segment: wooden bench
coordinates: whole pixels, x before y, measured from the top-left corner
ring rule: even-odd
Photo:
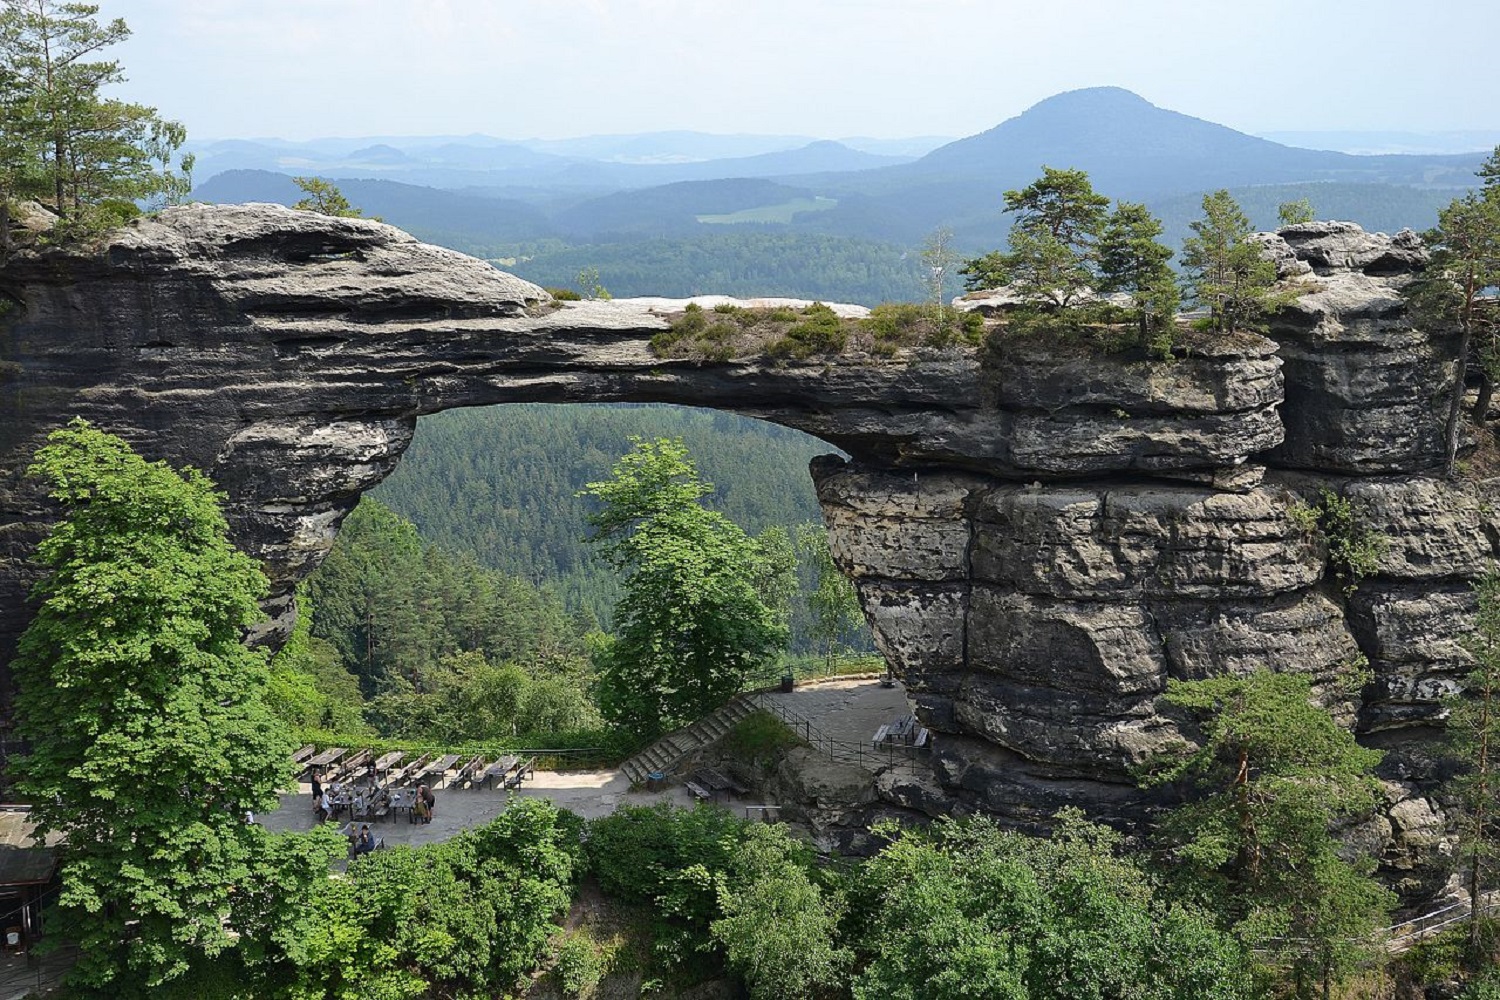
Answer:
[[[518,758],[512,755],[505,755],[487,767],[480,778],[480,782],[489,782],[493,787],[493,783],[496,778],[503,779],[508,772],[517,765]]]
[[[476,786],[485,768],[485,762],[482,756],[476,755],[463,765],[454,780],[458,783]]]
[[[887,724],[879,727],[876,731],[872,739],[872,743],[877,746],[884,744],[890,732],[890,726]]]
[[[930,736],[930,731],[924,727],[919,729],[913,745],[918,748],[925,746]]]
[[[292,757],[292,762],[296,765],[302,765],[305,767],[307,761],[316,754],[316,746],[310,744],[304,746],[294,753]]]
[[[711,799],[712,793],[695,782],[691,780],[685,782],[685,786],[689,792],[693,795],[696,800],[705,801]]]

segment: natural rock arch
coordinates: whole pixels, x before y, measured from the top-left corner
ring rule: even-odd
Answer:
[[[1464,662],[1455,640],[1471,579],[1494,558],[1500,523],[1482,485],[1461,487],[1430,477],[1442,458],[1443,397],[1453,381],[1455,340],[1411,330],[1397,290],[1423,256],[1414,236],[1366,234],[1350,224],[1314,223],[1264,238],[1286,277],[1307,281],[1308,291],[1265,338],[1248,334],[1204,342],[1171,363],[1011,346],[998,359],[959,349],[888,359],[664,361],[646,343],[667,322],[640,302],[553,303],[540,288],[381,224],[260,206],[183,206],[131,224],[96,249],[19,254],[0,269],[0,292],[12,305],[0,319],[0,519],[7,541],[0,566],[0,642],[7,651],[27,621],[28,559],[49,513],[22,473],[47,431],[78,415],[124,437],[147,456],[205,468],[225,491],[235,540],[265,564],[276,591],[268,609],[287,627],[291,587],[327,552],[341,519],[399,460],[419,415],[453,407],[509,402],[658,401],[720,408],[796,427],[846,450],[851,461],[819,460],[812,468],[837,558],[856,581],[878,640],[938,735],[935,763],[942,787],[886,788],[889,798],[938,811],[954,800],[1027,822],[1069,802],[1120,810],[1134,800],[1127,767],[1174,733],[1154,704],[1167,678],[1241,670],[1269,661],[1328,680],[1363,653],[1377,675],[1357,711],[1367,739],[1397,746],[1430,727]],[[1349,599],[1329,579],[1324,551],[1293,508],[1323,484],[1362,498],[1373,526],[1391,537],[1377,575]],[[1425,803],[1395,817],[1392,864],[1437,821]],[[1420,780],[1415,756],[1396,753],[1390,776]]]

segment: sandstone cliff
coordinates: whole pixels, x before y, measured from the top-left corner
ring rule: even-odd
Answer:
[[[1487,485],[1441,481],[1443,399],[1454,379],[1455,339],[1410,329],[1398,292],[1423,255],[1413,236],[1368,234],[1346,223],[1314,223],[1262,238],[1285,276],[1308,287],[1265,336],[1205,340],[1174,361],[1091,357],[1012,343],[991,356],[957,349],[892,359],[663,361],[645,343],[667,323],[648,303],[553,303],[540,288],[372,221],[335,219],[266,206],[186,206],[134,223],[96,250],[19,256],[0,272],[4,335],[0,356],[0,525],[0,643],[6,652],[27,620],[28,557],[49,515],[22,472],[47,431],[82,415],[154,457],[205,468],[225,490],[235,539],[264,564],[273,582],[271,638],[290,625],[290,588],[326,554],[343,515],[400,459],[418,416],[451,407],[522,401],[663,401],[728,409],[807,430],[852,455],[813,464],[837,559],[856,580],[876,637],[933,730],[941,801],[927,784],[884,788],[891,800],[933,811],[972,807],[1029,822],[1068,802],[1120,816],[1140,802],[1129,769],[1179,734],[1155,703],[1167,680],[1272,666],[1311,674],[1332,709],[1388,753],[1391,809],[1381,828],[1389,863],[1417,891],[1441,876],[1430,860],[1443,818],[1428,798],[1430,739],[1465,659],[1456,641],[1470,607],[1469,581],[1493,560],[1500,529]],[[1347,595],[1301,508],[1324,487],[1358,500],[1370,525],[1389,539],[1376,574]],[[1374,681],[1352,695],[1341,681],[1366,658]]]

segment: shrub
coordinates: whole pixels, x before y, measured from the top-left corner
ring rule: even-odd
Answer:
[[[755,766],[765,766],[772,762],[785,750],[803,743],[780,719],[765,711],[757,711],[738,722],[723,738],[721,745],[730,756]]]
[[[566,997],[576,1000],[586,1000],[593,996],[606,970],[606,957],[590,936],[584,930],[567,934],[563,939],[557,953],[555,972],[559,986]]]
[[[550,294],[555,300],[562,301],[579,301],[583,298],[581,294],[574,290],[567,288],[548,287],[543,289]]]
[[[831,308],[821,303],[815,303],[803,310],[801,319],[789,328],[781,338],[767,346],[766,353],[773,357],[792,357],[800,360],[818,354],[836,354],[842,351],[847,341],[847,332],[842,322]]]

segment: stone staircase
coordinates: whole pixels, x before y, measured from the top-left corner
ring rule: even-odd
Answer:
[[[621,770],[632,784],[642,784],[652,772],[670,773],[679,762],[689,755],[716,742],[738,723],[756,710],[753,700],[745,695],[739,695],[714,712],[679,730],[665,736],[628,759],[621,766]]]

